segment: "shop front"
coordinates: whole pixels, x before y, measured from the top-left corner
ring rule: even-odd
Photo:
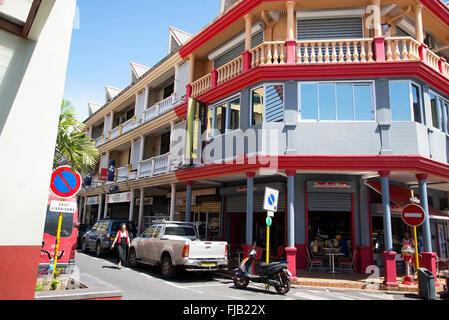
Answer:
[[[341,241],[345,242],[347,246],[344,248],[342,253],[351,257],[353,254],[356,243],[355,236],[356,229],[355,220],[355,194],[356,186],[354,182],[350,181],[309,181],[305,184],[307,185],[306,200],[306,214],[307,224],[306,237],[309,253],[325,254],[326,248],[333,247],[337,243],[336,239],[341,237]]]
[[[210,188],[206,189],[198,189],[192,191],[191,208],[191,222],[197,224],[199,235],[201,240],[216,241],[222,239],[222,203],[220,198],[218,197],[216,188]],[[186,197],[186,192],[178,192],[176,194],[175,221],[185,221]],[[166,197],[172,197],[169,193]]]
[[[100,196],[95,196],[91,197],[86,198],[86,207],[87,211],[85,215],[85,220],[83,217],[83,222],[89,225],[93,225],[96,222],[98,218],[98,214],[100,205],[100,200],[101,202]]]
[[[266,222],[267,213],[263,208],[265,187],[269,187],[274,189],[279,190],[279,195],[278,210],[275,214],[272,220],[273,221],[270,232],[270,255],[274,256],[280,246],[286,246],[286,223],[285,214],[286,192],[285,183],[279,182],[274,183],[258,184],[254,184],[253,211],[253,238],[256,245],[264,250],[266,247],[266,233],[267,229]],[[220,189],[220,194],[224,200],[225,206],[225,238],[230,245],[231,254],[241,250],[246,238],[246,216],[247,188],[246,184],[239,186],[227,187]]]
[[[128,220],[129,216],[129,209],[131,198],[131,192],[122,192],[124,193],[110,194],[106,195],[106,202],[107,206],[106,209],[107,218],[111,219]]]

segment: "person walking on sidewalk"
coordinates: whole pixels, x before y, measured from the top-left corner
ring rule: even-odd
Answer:
[[[121,269],[121,265],[126,262],[127,254],[130,243],[129,235],[127,230],[126,229],[126,224],[122,224],[120,230],[118,231],[114,241],[111,247],[111,249],[113,249],[115,245],[116,241],[118,244],[118,250],[119,254],[118,269]]]

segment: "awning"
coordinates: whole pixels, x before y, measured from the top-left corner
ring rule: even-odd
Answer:
[[[390,184],[389,186],[390,198],[390,202],[396,205],[393,210],[392,206],[392,213],[396,212],[401,212],[403,207],[410,204],[410,198],[411,196],[410,189],[402,186],[394,185]],[[439,220],[449,220],[449,214],[446,213],[440,210],[436,209],[429,205],[429,214],[430,219]],[[368,181],[367,184],[370,187],[375,191],[381,195],[382,194],[381,189],[381,182],[376,182]]]

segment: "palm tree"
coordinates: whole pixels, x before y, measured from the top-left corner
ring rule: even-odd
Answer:
[[[82,174],[86,174],[94,170],[99,158],[99,154],[98,149],[94,146],[90,137],[86,136],[85,125],[76,118],[76,111],[70,101],[62,99],[61,112],[59,119],[58,131],[53,164],[54,169],[66,162],[75,170]]]

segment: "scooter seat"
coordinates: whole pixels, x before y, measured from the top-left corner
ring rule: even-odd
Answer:
[[[268,263],[268,264],[264,262],[261,262],[260,265],[261,268],[264,269],[280,265],[283,263],[280,262],[276,262]]]

